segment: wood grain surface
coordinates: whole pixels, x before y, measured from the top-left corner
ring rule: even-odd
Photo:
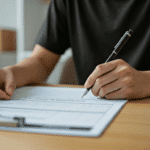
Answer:
[[[146,98],[148,99],[136,100],[128,101],[127,103],[121,111],[110,124],[100,137],[96,138],[76,137],[67,136],[49,135],[29,133],[10,132],[4,131],[0,131],[0,150],[150,150],[150,98]],[[84,86],[79,86],[69,85],[71,87],[82,87]],[[60,85],[53,85],[57,87]],[[67,87],[68,85],[61,85]]]

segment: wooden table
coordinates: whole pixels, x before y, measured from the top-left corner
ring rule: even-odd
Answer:
[[[12,132],[0,131],[0,150],[150,150],[150,98],[146,98],[148,99],[129,101],[127,103],[122,110],[111,123],[101,136],[97,138],[75,137],[66,136],[50,135],[39,134],[27,133]],[[73,87],[75,86],[70,86]],[[77,86],[80,87],[82,86]]]

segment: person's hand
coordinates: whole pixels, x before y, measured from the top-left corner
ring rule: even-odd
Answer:
[[[104,97],[108,99],[135,99],[142,98],[150,96],[150,71],[139,71],[130,66],[129,64],[124,61],[120,59],[116,60],[114,60],[107,63],[102,64],[98,65],[91,75],[88,78],[85,83],[84,87],[87,88],[91,87],[93,85],[92,89],[91,89],[93,94],[96,96]]]
[[[13,74],[11,71],[11,70],[4,68],[0,70],[0,99],[8,100],[11,99],[11,95],[12,96],[14,91],[16,87],[16,86]]]

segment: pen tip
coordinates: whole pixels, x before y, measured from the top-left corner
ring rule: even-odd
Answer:
[[[84,93],[81,98],[83,98],[85,94],[86,93]]]
[[[82,98],[87,94],[88,90],[86,90],[82,96]]]
[[[86,95],[84,93],[81,98],[82,98]]]

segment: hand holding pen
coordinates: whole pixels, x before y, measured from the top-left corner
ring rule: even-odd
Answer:
[[[92,92],[96,95],[105,96],[107,92],[101,92],[101,89],[105,84],[105,87],[109,86],[106,84],[110,84],[113,85],[116,80],[119,80],[115,77],[111,76],[109,72],[113,72],[113,71],[118,64],[118,63],[122,63],[119,61],[123,61],[121,60],[117,60],[113,62],[111,63],[106,64],[108,65],[101,64],[103,65],[98,65],[94,72],[90,75],[85,84],[85,86],[87,89],[85,93],[84,93],[82,97],[87,94],[90,89],[94,86],[94,90],[95,89],[97,85],[97,88],[96,92]],[[105,62],[105,63],[110,61],[114,59],[115,57],[119,52],[131,36],[133,32],[131,29],[125,33],[119,41],[114,48],[114,51],[112,53]],[[118,88],[116,88],[119,86],[117,86],[113,88],[115,89],[109,91],[111,94],[111,92],[119,90],[122,87]],[[102,83],[104,79],[104,77],[108,76],[107,79],[107,80],[104,85]],[[98,90],[100,90],[100,94],[96,93],[99,91],[97,91]],[[101,94],[104,93],[105,93],[105,94]],[[89,86],[90,84],[90,88]],[[108,92],[107,93],[108,95]]]

